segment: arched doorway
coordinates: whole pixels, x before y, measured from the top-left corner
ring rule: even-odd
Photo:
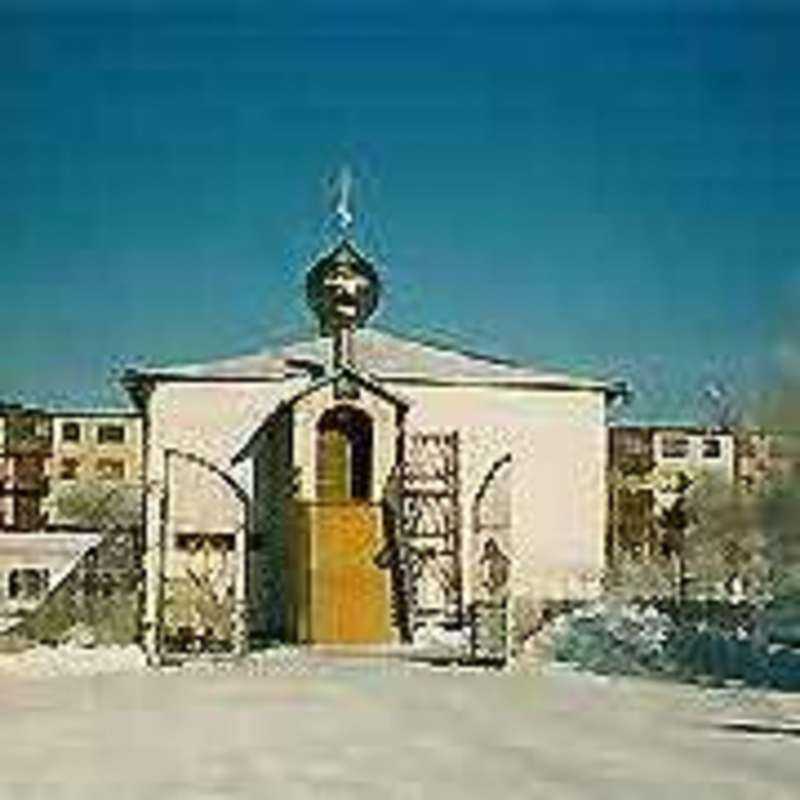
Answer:
[[[326,411],[321,417],[317,426],[317,458],[316,491],[318,502],[370,501],[372,494],[373,456],[373,429],[371,417],[363,411],[350,405],[338,405]]]
[[[315,427],[316,447],[315,502],[309,505],[309,609],[307,635],[309,641],[321,643],[363,643],[388,641],[391,637],[388,573],[377,566],[376,558],[383,548],[380,519],[380,505],[375,500],[373,488],[374,464],[373,419],[364,411],[350,404],[338,404],[323,412]]]

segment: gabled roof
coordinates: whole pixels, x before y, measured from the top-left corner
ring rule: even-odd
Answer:
[[[584,389],[617,393],[619,388],[608,382],[582,378],[521,365],[485,356],[432,345],[371,328],[357,329],[353,337],[353,357],[355,370],[382,383],[442,385],[490,385],[529,388]],[[177,381],[251,381],[255,380],[278,381],[311,373],[322,374],[330,360],[331,342],[329,337],[319,337],[252,354],[206,363],[170,367],[134,370],[136,375],[154,380]]]
[[[405,399],[390,391],[380,384],[373,381],[356,370],[344,366],[325,376],[313,381],[291,396],[279,402],[277,406],[269,412],[256,430],[250,437],[247,442],[232,458],[231,463],[236,464],[252,456],[264,432],[275,418],[283,411],[290,408],[302,399],[327,386],[336,384],[339,379],[344,378],[352,381],[368,392],[374,394],[392,405],[402,413],[408,410],[409,404]]]
[[[345,365],[313,381],[307,386],[281,402],[280,406],[289,406],[293,405],[303,398],[328,385],[335,384],[342,378],[350,380],[357,384],[362,388],[388,402],[396,407],[407,410],[410,405],[409,401],[357,370]]]

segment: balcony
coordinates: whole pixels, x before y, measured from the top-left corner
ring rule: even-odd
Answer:
[[[40,535],[49,528],[49,514],[40,512],[25,519],[15,519],[13,513],[9,519],[4,516],[0,517],[0,535],[5,534],[23,534]]]
[[[52,451],[53,433],[52,419],[42,414],[34,413],[20,413],[7,416],[5,422],[5,453],[12,456],[29,455],[46,455]]]
[[[47,495],[50,491],[50,481],[48,476],[39,476],[23,477],[18,476],[14,477],[0,477],[0,496],[17,495]]]
[[[6,456],[35,455],[45,456],[52,454],[52,436],[50,432],[33,435],[13,436],[9,433],[6,437],[5,452]]]

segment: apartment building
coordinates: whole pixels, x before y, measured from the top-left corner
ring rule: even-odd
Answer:
[[[57,501],[60,491],[82,483],[108,484],[109,490],[126,483],[139,483],[141,479],[142,455],[142,423],[137,413],[124,411],[74,410],[58,411],[27,407],[17,404],[1,404],[0,409],[0,630],[15,623],[20,612],[33,608],[68,574],[77,560],[100,540],[98,532],[85,530],[85,524],[63,517]]]
[[[76,526],[74,521],[63,517],[56,503],[60,492],[76,484],[85,483],[129,484],[141,482],[142,456],[142,419],[134,412],[89,410],[91,411],[60,411],[52,415],[52,458],[49,464],[49,493],[45,504],[48,516],[48,527],[52,529]]]
[[[134,412],[89,410],[49,411],[14,405],[0,406],[0,531],[31,531],[54,530],[70,522],[59,518],[55,500],[60,489],[80,482],[137,483],[141,480],[142,456],[142,428],[140,416]]]
[[[779,433],[762,430],[749,430],[739,435],[737,447],[736,470],[737,481],[748,491],[761,491],[778,481],[800,477],[800,438],[795,434],[784,431]]]
[[[47,466],[52,456],[52,421],[48,414],[40,409],[28,408],[15,404],[0,406],[0,530],[17,530],[30,531],[44,528],[47,523],[43,510],[43,502],[49,491]]]
[[[609,428],[609,503],[607,557],[622,552],[637,556],[655,555],[664,548],[657,522],[660,515],[675,502],[687,480],[695,480],[701,475],[711,476],[739,486],[745,491],[761,491],[782,478],[800,475],[800,451],[797,438],[786,434],[754,429],[736,431],[695,426],[617,426]]]
[[[687,479],[692,480],[701,474],[715,476],[727,482],[735,481],[737,473],[737,438],[731,431],[697,426],[618,426],[609,428],[609,507],[606,552],[609,561],[619,552],[641,558],[665,553],[666,546],[657,520],[675,501]]]

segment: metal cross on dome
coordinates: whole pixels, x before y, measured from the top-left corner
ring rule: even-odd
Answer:
[[[350,168],[344,165],[331,185],[332,191],[330,196],[332,216],[340,233],[340,239],[334,247],[317,260],[306,275],[306,299],[312,311],[320,320],[320,333],[341,339],[342,346],[340,350],[346,355],[350,332],[354,329],[363,325],[376,309],[380,291],[380,280],[374,267],[358,249],[352,240],[351,230],[355,220],[352,205],[353,176]]]
[[[341,168],[335,184],[336,200],[334,211],[341,233],[346,237],[351,230],[354,222],[354,214],[352,208],[352,197],[353,177],[351,169],[346,165]]]

